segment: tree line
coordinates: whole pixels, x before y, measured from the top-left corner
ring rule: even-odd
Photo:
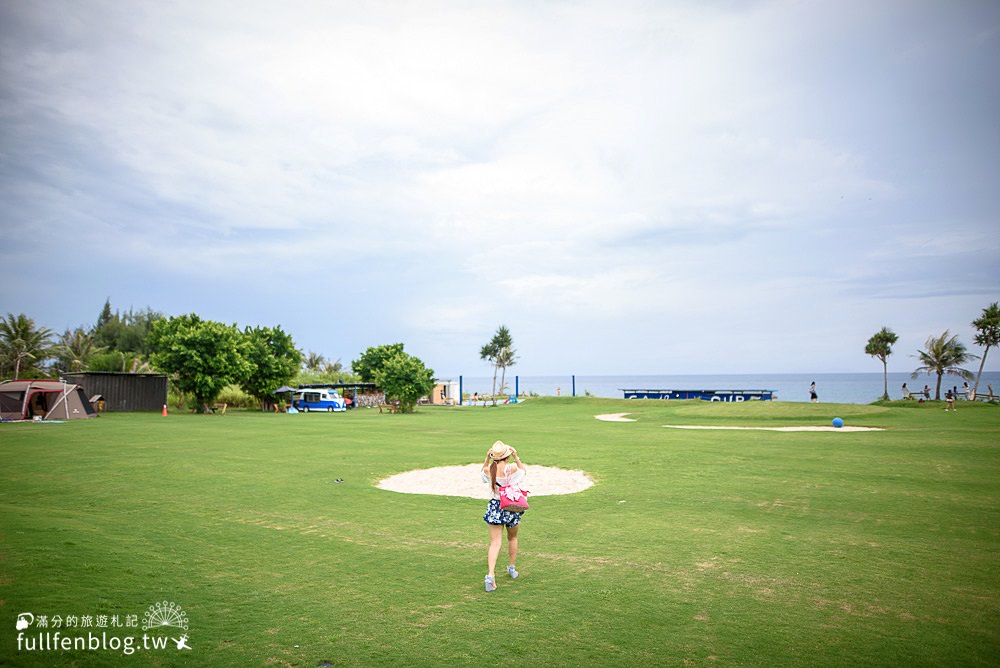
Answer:
[[[915,356],[921,363],[911,374],[916,379],[921,373],[936,374],[935,400],[940,400],[941,380],[945,374],[958,375],[967,381],[975,379],[972,391],[973,398],[978,392],[979,384],[989,350],[1000,345],[1000,305],[996,302],[983,309],[980,316],[970,323],[975,328],[974,343],[984,349],[982,357],[972,353],[947,329],[940,335],[927,337],[924,350],[918,350]],[[883,327],[870,337],[865,347],[865,353],[883,362],[884,386],[883,400],[888,400],[887,361],[892,352],[892,346],[898,342],[898,337],[889,327]],[[978,358],[980,362],[978,373],[974,374],[962,366]]]
[[[112,310],[108,299],[93,326],[67,330],[58,338],[50,329],[40,327],[26,314],[8,314],[0,323],[0,378],[48,378],[79,371],[130,372],[161,372],[168,375],[172,385],[194,410],[207,410],[224,388],[233,383],[258,401],[263,410],[273,403],[275,390],[290,383],[355,382],[375,382],[390,400],[397,401],[404,412],[413,410],[418,400],[434,389],[434,373],[418,358],[406,353],[402,343],[371,347],[352,363],[353,372],[344,368],[340,361],[330,362],[316,353],[303,354],[280,326],[236,326],[203,319],[196,314],[168,317],[151,309],[123,313]]]

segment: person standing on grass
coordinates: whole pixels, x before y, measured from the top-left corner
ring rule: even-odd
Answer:
[[[490,485],[491,496],[483,519],[489,525],[488,570],[485,580],[485,591],[490,592],[496,590],[495,569],[501,546],[504,528],[506,528],[508,547],[508,561],[507,572],[513,580],[519,576],[515,566],[518,548],[518,527],[523,513],[501,510],[500,506],[499,487],[522,482],[526,474],[526,470],[514,448],[498,440],[493,445],[488,452],[481,471],[481,479]]]
[[[809,387],[810,401],[814,403],[818,403],[818,398],[815,381],[813,381]]]

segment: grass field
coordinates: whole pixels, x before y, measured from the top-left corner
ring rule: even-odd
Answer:
[[[0,426],[0,664],[21,665],[332,666],[994,666],[1000,664],[1000,407],[960,405],[957,413],[945,413],[941,404],[862,406],[771,403],[626,402],[605,399],[536,399],[504,408],[422,408],[415,415],[384,415],[362,409],[343,415],[234,413],[224,416],[109,414],[96,420]],[[520,580],[498,577],[498,592],[483,592],[487,530],[481,519],[485,502],[452,497],[399,494],[374,488],[374,482],[397,471],[478,461],[498,437],[516,446],[528,467],[535,464],[585,469],[598,483],[582,494],[534,498],[521,530]],[[62,637],[142,635],[143,613],[160,601],[181,605],[188,618],[189,649],[27,651],[14,626],[19,612],[50,618],[48,629],[24,629],[24,639],[55,632],[52,617],[77,617],[79,625],[62,629]],[[666,423],[740,426],[828,425],[836,414],[849,424],[884,427],[885,432],[686,431],[665,428]],[[593,418],[600,413],[632,411],[633,423],[606,423]]]

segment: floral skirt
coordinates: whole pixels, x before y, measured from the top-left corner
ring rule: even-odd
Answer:
[[[493,525],[503,525],[509,527],[515,527],[520,523],[523,512],[510,512],[505,510],[501,510],[499,500],[494,499],[490,500],[485,514],[483,518],[486,523]]]

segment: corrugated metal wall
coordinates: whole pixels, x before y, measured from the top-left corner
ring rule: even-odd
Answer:
[[[100,373],[94,371],[65,375],[66,381],[81,384],[88,399],[99,393],[105,399],[105,411],[159,411],[167,401],[167,376],[160,374]]]

